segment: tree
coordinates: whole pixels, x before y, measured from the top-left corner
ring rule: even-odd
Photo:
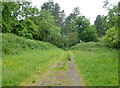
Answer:
[[[6,33],[6,32],[10,33],[12,29],[11,28],[11,24],[12,20],[11,15],[13,10],[12,7],[13,6],[16,4],[13,2],[3,2],[2,5],[2,32]]]
[[[75,32],[71,32],[70,35],[70,46],[72,46],[78,43],[78,34],[75,30]]]
[[[22,12],[23,10],[22,15],[22,16],[26,18],[30,16],[31,14],[31,2],[22,2],[21,7],[22,5]]]
[[[80,8],[76,7],[72,10],[74,11],[65,19],[63,28],[62,32],[63,36],[67,36],[64,38],[67,38],[67,48],[68,48],[73,45],[77,43],[78,41],[78,34],[76,29],[76,25],[74,24],[75,20],[78,16],[80,13],[79,9]],[[75,36],[75,34],[76,34],[76,35]],[[73,37],[73,35],[74,35],[74,36]],[[75,38],[76,38],[76,39],[75,40]],[[63,42],[64,44],[64,41]]]
[[[60,27],[61,26],[64,19],[65,14],[63,9],[61,12],[60,9],[60,5],[58,3],[54,3],[54,2],[49,0],[49,2],[42,3],[44,4],[41,6],[41,10],[42,12],[45,8],[45,10],[49,10],[52,14],[54,16],[55,24]]]
[[[118,17],[119,11],[118,7],[119,8],[118,6],[120,2],[119,1],[118,5],[112,5],[112,8],[107,9],[109,10],[108,15],[104,17],[103,22],[104,28],[107,29],[106,35],[103,37],[104,42],[109,46],[111,47],[115,47],[118,48],[120,43],[120,38],[117,36],[119,36],[119,32],[118,34],[119,30],[118,32],[119,26],[117,23],[119,23],[118,19],[119,21],[119,15]]]
[[[39,15],[39,9],[35,6],[36,7],[32,7],[32,2],[16,2],[13,8],[13,11],[11,15],[12,15],[13,20],[24,19],[31,16]]]
[[[94,23],[96,27],[98,35],[98,37],[102,37],[104,33],[105,32],[102,24],[103,24],[102,20],[102,16],[100,15],[99,14],[96,18],[95,22]]]
[[[56,26],[54,21],[54,17],[52,16],[51,15],[50,11],[44,10],[38,14],[41,14],[38,16],[33,16],[29,17],[35,24],[36,25],[39,27],[38,30],[37,34],[40,36],[36,39],[43,41],[49,42],[60,47],[60,41],[62,41],[61,35],[62,36],[60,33],[61,33],[61,28]]]
[[[93,26],[89,26],[87,27],[83,30],[83,31],[81,35],[81,40],[87,42],[94,41],[98,41],[98,37],[96,28]]]
[[[13,29],[14,24],[17,25],[15,24],[20,24],[19,21],[19,20],[27,18],[29,16],[33,16],[38,14],[38,9],[36,7],[32,7],[30,2],[3,2],[2,5],[2,26],[3,24],[2,28],[2,32],[6,33],[7,32],[8,33],[13,32],[14,27]]]
[[[25,23],[26,27],[26,28],[29,34],[30,33],[31,34],[33,39],[37,39],[38,37],[38,26],[35,25],[34,22],[27,18],[27,20],[26,18],[23,22]]]
[[[120,39],[118,37],[118,28],[115,28],[114,27],[110,28],[109,30],[107,30],[106,34],[103,38],[104,42],[109,46],[115,48],[115,47],[118,48],[120,43]]]
[[[104,3],[103,8],[105,8],[109,10],[111,8],[112,4],[110,4],[109,0],[105,0]]]
[[[77,30],[78,34],[78,39],[79,41],[83,39],[80,38],[82,37],[82,33],[85,29],[85,28],[89,26],[90,24],[89,20],[84,17],[86,16],[79,16],[75,21],[75,26]]]
[[[38,16],[39,14],[39,9],[35,6],[36,7],[30,8],[31,10],[31,16]]]
[[[70,39],[70,35],[73,29],[72,26],[73,23],[75,18],[73,14],[70,14],[65,20],[64,24],[64,28],[62,32],[63,32],[64,35],[63,36],[65,35],[67,38],[67,48],[71,47],[69,45]]]
[[[106,31],[112,27],[115,26],[113,27],[117,27],[119,25],[115,23],[118,23],[118,11],[119,13],[118,9],[118,5],[112,5],[109,3],[107,4],[110,4],[108,11],[109,11],[108,14],[109,15],[104,16],[103,19],[103,26],[105,31]],[[110,8],[110,6],[111,6],[111,7]]]
[[[74,13],[77,17],[80,13],[80,11],[79,7],[75,7],[73,10],[73,15]]]

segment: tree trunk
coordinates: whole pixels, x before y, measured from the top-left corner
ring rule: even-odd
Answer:
[[[69,32],[67,32],[67,47],[69,50]]]
[[[63,39],[63,50],[64,48],[64,31],[62,35]]]

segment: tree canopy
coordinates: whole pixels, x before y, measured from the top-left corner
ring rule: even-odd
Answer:
[[[60,9],[62,8],[60,6],[58,3],[55,3],[51,0],[47,1],[49,2],[44,2],[40,10],[36,7],[35,6],[33,7],[31,2],[2,2],[2,32],[5,33],[13,33],[17,35],[31,39],[39,40],[42,41],[49,42],[59,47],[64,48],[69,48],[74,45],[81,42],[81,41],[86,42],[94,41],[98,41],[98,38],[105,36],[103,39],[106,43],[107,44],[114,47],[118,47],[118,43],[119,43],[117,38],[118,38],[117,34],[118,30],[118,23],[117,25],[118,19],[118,6],[116,5],[112,5],[107,1],[103,3],[105,3],[104,8],[107,8],[109,11],[107,15],[105,16],[99,15],[97,16],[95,22],[94,20],[94,25],[91,25],[89,20],[83,15],[81,15],[81,11],[80,11],[79,7],[77,7],[73,8],[73,10],[66,18],[65,15],[65,11]],[[111,41],[112,43],[112,44],[110,43]]]

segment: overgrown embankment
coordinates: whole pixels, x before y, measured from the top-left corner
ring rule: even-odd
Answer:
[[[3,54],[16,54],[22,52],[26,50],[31,50],[35,49],[44,50],[49,50],[50,49],[57,48],[57,47],[49,43],[45,42],[39,41],[28,39],[21,37],[18,36],[13,34],[8,33],[4,34],[3,32],[2,37],[2,48]]]
[[[87,43],[81,43],[76,45],[71,48],[71,50],[74,56],[75,62],[77,67],[80,72],[80,75],[82,75],[88,86],[117,86],[118,84],[118,50],[116,49],[111,48],[107,47],[106,46],[104,43],[98,42],[89,42]]]
[[[24,85],[37,82],[38,77],[41,76],[48,71],[51,67],[59,58],[62,54],[63,51],[55,46],[49,43],[38,41],[27,39],[20,37],[17,36],[12,34],[2,34],[2,48],[3,52],[2,65],[2,70],[4,74],[3,75],[2,80],[3,86],[15,86]]]

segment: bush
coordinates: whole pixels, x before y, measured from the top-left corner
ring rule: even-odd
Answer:
[[[2,32],[5,33],[11,33],[11,28],[10,24],[9,24],[4,21],[2,21]]]
[[[38,38],[38,33],[37,35],[38,31],[38,26],[35,25],[34,22],[29,19],[25,19],[24,22],[25,23],[27,28],[26,28],[29,34],[27,34],[27,38],[30,38],[31,40],[33,35],[33,39],[36,39]],[[28,36],[29,36],[30,37],[28,37]]]
[[[87,26],[83,32],[82,32],[81,36],[81,40],[87,42],[94,41],[98,41],[98,39],[97,35],[98,37],[97,32],[94,27],[90,26],[88,28]]]
[[[13,34],[7,33],[6,34],[2,33],[2,52],[5,54],[16,54],[23,51],[30,49],[36,49],[43,50],[47,50],[51,49],[56,48],[56,47],[49,43],[44,42],[40,41],[27,39],[22,37],[17,36]]]
[[[114,47],[118,48],[119,47],[120,39],[118,37],[118,28],[113,27],[111,28],[108,30],[107,30],[106,34],[103,38],[103,40],[108,46],[112,47],[116,48]]]

